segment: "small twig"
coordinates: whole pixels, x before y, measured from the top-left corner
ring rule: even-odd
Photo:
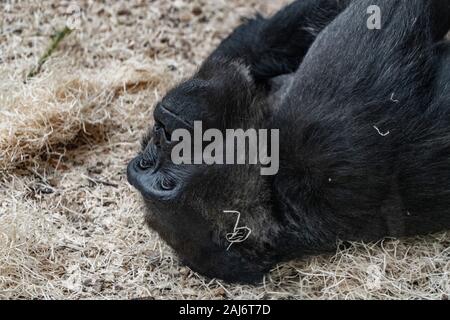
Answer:
[[[57,48],[61,41],[72,32],[72,29],[65,27],[65,28],[56,33],[57,34],[53,37],[52,41],[49,46],[46,50],[45,52],[40,58],[37,64],[37,66],[30,71],[27,76],[27,80],[35,76],[40,72],[43,65],[53,53]]]
[[[394,99],[394,97],[395,93],[392,93],[391,98],[390,100],[395,103],[399,103],[400,101],[396,99]]]
[[[96,185],[102,185],[111,187],[116,188],[120,187],[119,186],[119,185],[108,181],[97,179],[87,176],[85,176],[88,181]]]
[[[155,300],[155,298],[153,297],[147,296],[149,297],[136,298],[130,300],[132,301],[148,301]]]
[[[373,126],[373,128],[377,131],[379,135],[383,137],[387,137],[390,133],[390,131],[385,132],[387,133],[382,133],[380,129],[376,126]]]

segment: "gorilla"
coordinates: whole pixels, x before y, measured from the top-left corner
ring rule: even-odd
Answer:
[[[450,26],[450,0],[297,0],[268,19],[258,16],[244,22],[208,57],[192,77],[173,88],[157,105],[154,111],[155,124],[143,140],[142,152],[128,165],[128,180],[142,194],[146,207],[146,223],[172,247],[187,266],[206,276],[232,282],[258,282],[276,263],[334,251],[339,241],[377,241],[387,237],[404,237],[450,230],[450,43],[444,40]],[[174,164],[170,155],[174,145],[171,134],[181,127],[191,132],[194,121],[201,121],[204,128],[215,128],[219,130],[259,128],[279,129],[279,172],[272,176],[260,175],[260,165]],[[245,240],[230,246],[229,232],[236,230],[236,215],[224,213],[224,209],[239,212],[239,225],[247,226]],[[380,7],[382,28],[373,30],[367,27],[368,8],[373,5]]]

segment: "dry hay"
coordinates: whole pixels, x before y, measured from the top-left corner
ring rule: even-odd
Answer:
[[[49,42],[50,36],[63,26],[68,2],[55,5],[50,1],[4,2],[0,4],[0,147],[0,298],[88,299],[93,298],[173,298],[340,299],[385,299],[446,299],[450,293],[450,237],[445,234],[407,240],[388,240],[372,245],[356,244],[339,250],[335,255],[316,257],[278,266],[259,287],[231,285],[215,280],[207,280],[180,265],[175,255],[156,235],[143,226],[139,197],[126,183],[125,166],[137,151],[139,138],[151,121],[151,108],[173,83],[190,74],[205,56],[242,18],[259,9],[269,13],[286,1],[231,0],[153,1],[134,0],[126,2],[107,1],[103,4],[90,1],[77,1],[84,11],[81,28],[68,37],[35,78],[25,82],[26,75],[34,66]]]
[[[0,150],[0,170],[7,170],[18,166],[27,164],[37,156],[43,154],[47,155],[51,154],[53,147],[72,141],[81,132],[88,135],[96,133],[90,131],[99,127],[107,126],[117,116],[113,105],[117,97],[125,93],[131,93],[150,88],[154,88],[164,83],[164,73],[153,65],[140,63],[126,63],[122,66],[94,72],[90,70],[72,70],[63,75],[51,72],[37,79],[33,79],[24,84],[18,84],[7,80],[3,82],[0,93]]]

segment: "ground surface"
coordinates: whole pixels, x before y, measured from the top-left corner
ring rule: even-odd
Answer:
[[[173,253],[155,234],[144,227],[139,198],[126,182],[125,166],[137,151],[141,134],[151,123],[151,108],[171,84],[190,74],[213,47],[243,18],[258,10],[269,13],[285,1],[231,0],[155,1],[76,1],[83,13],[79,21],[71,15],[70,2],[40,1],[7,1],[0,4],[0,298],[156,298],[214,298],[318,299],[355,298],[424,298],[447,299],[450,292],[450,235],[443,234],[417,239],[385,241],[369,245],[357,244],[339,251],[333,256],[316,257],[279,266],[258,286],[238,286],[204,278],[181,266]],[[66,38],[37,76],[26,81],[27,76],[49,44],[51,36],[67,23],[79,28]]]

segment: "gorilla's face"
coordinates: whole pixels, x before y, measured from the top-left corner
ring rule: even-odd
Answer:
[[[260,120],[264,118],[264,103],[258,103],[254,85],[245,68],[233,62],[214,61],[214,70],[210,69],[207,61],[195,77],[183,83],[171,91],[167,95],[156,107],[154,114],[155,125],[144,140],[141,154],[130,163],[128,169],[128,181],[141,192],[147,208],[146,220],[150,227],[158,232],[167,243],[173,247],[184,262],[194,270],[205,275],[231,281],[256,281],[276,262],[276,250],[279,225],[272,215],[268,181],[260,175],[259,168],[243,165],[238,166],[216,165],[175,165],[170,156],[175,143],[170,140],[175,129],[185,129],[193,133],[193,121],[202,121],[203,129],[212,128],[220,130],[261,126]],[[233,237],[246,238],[243,242],[233,243]]]

